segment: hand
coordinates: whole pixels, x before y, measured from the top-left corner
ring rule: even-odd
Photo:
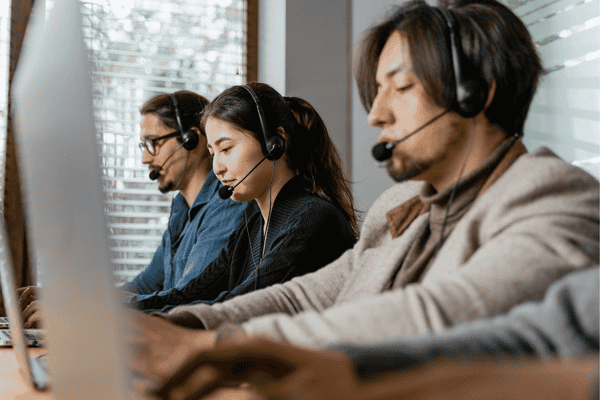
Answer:
[[[31,302],[23,312],[22,316],[25,329],[37,329],[42,327],[42,301],[35,301]]]
[[[41,328],[42,313],[41,309],[42,309],[41,301],[35,299],[40,298],[39,288],[34,286],[29,286],[17,289],[17,293],[20,297],[19,298],[22,314],[22,316],[25,328]]]
[[[373,380],[358,382],[351,365],[351,361],[342,355],[331,352],[306,350],[262,339],[255,339],[246,343],[196,354],[174,375],[155,391],[155,395],[163,399],[195,399],[203,397],[220,387],[246,381],[267,398],[280,400],[319,399],[338,400],[429,399],[460,400],[469,398],[486,399],[506,398],[521,399],[539,398],[550,399],[580,399],[591,393],[592,385],[596,384],[598,365],[597,354],[567,362],[563,360],[540,361],[536,360],[485,360],[481,361],[455,360],[438,361],[414,370],[396,372]]]
[[[211,348],[214,344],[215,332],[184,328],[159,317],[147,315],[140,311],[128,308],[124,311],[130,318],[131,333],[130,340],[133,350],[133,360],[134,368],[155,380],[161,381],[174,373],[190,354]]]
[[[246,381],[268,399],[350,399],[360,395],[361,389],[352,363],[346,356],[333,352],[308,350],[260,338],[255,338],[240,344],[235,344],[209,351],[197,352],[191,357],[167,380],[153,394],[162,399],[194,399],[201,398],[222,387],[236,386]]]

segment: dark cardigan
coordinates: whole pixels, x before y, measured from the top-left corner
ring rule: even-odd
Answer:
[[[341,211],[330,203],[306,191],[303,179],[297,176],[286,183],[279,193],[273,204],[265,248],[265,254],[261,256],[263,223],[262,216],[257,206],[244,225],[230,237],[227,245],[213,262],[208,265],[204,272],[181,289],[173,289],[153,294],[132,303],[133,307],[149,312],[161,309],[166,311],[178,305],[203,303],[210,304],[221,302],[242,294],[289,280],[293,278],[316,270],[335,260],[346,250],[353,246],[357,238]]]

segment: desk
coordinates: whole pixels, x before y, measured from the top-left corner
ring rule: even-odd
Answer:
[[[0,348],[0,399],[13,400],[50,400],[54,399],[51,392],[40,392],[35,390],[28,385],[19,368],[17,360],[12,348]],[[205,399],[207,400],[253,400],[258,399],[252,393],[242,390],[222,390]],[[32,355],[36,356],[41,354],[47,350],[36,348],[30,349]]]
[[[18,363],[15,354],[11,348],[0,348],[0,399],[37,400],[54,399],[50,393],[37,391],[30,387],[20,371]],[[31,349],[32,355],[41,355],[45,350],[43,349]]]

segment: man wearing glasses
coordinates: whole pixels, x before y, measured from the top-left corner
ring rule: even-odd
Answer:
[[[218,190],[222,186],[212,171],[212,159],[207,149],[205,136],[201,133],[200,120],[201,112],[208,103],[207,99],[195,93],[187,91],[179,91],[173,94],[156,95],[145,102],[139,110],[142,115],[140,145],[143,155],[142,162],[150,168],[150,179],[157,180],[161,192],[179,191],[172,201],[169,223],[161,243],[149,265],[135,277],[133,281],[120,288],[132,294],[131,301],[140,300],[153,293],[184,286],[192,279],[199,275],[209,263],[215,259],[231,235],[244,219],[243,213],[246,208],[254,206],[254,202],[239,203],[228,199],[223,201],[218,195]],[[35,327],[41,319],[34,287],[22,289],[21,302],[24,309],[23,317],[26,327]]]
[[[244,210],[253,204],[235,202],[229,199],[223,200],[217,195],[221,185],[212,170],[212,159],[207,149],[205,136],[201,131],[200,120],[201,112],[208,103],[207,99],[195,93],[187,91],[179,91],[171,95],[165,94],[154,96],[143,104],[140,110],[142,116],[140,148],[143,152],[142,162],[150,168],[150,179],[158,181],[158,188],[163,194],[177,189],[179,193],[173,200],[168,228],[163,237],[161,244],[148,267],[123,288],[136,294],[135,299],[142,299],[146,295],[180,286],[185,286],[189,280],[195,277],[214,259],[225,245],[229,237],[244,219]]]

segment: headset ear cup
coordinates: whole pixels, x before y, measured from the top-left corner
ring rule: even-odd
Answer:
[[[469,118],[474,117],[482,111],[485,106],[487,98],[487,90],[484,85],[481,84],[475,80],[465,80],[461,82],[457,82],[456,91],[457,111],[462,117]]]
[[[190,130],[181,133],[181,138],[183,145],[184,148],[189,151],[195,149],[199,143],[199,139],[198,134],[194,131],[190,129]]]
[[[267,158],[272,161],[278,160],[284,153],[285,147],[285,143],[282,137],[278,135],[270,137],[266,142]]]

